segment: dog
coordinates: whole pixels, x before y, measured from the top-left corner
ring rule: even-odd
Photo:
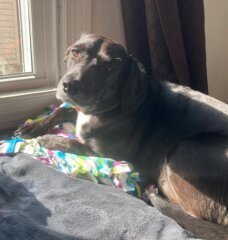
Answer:
[[[100,156],[129,161],[140,174],[147,181],[158,186],[161,196],[167,198],[169,202],[161,200],[149,191],[148,195],[153,204],[199,236],[209,238],[219,233],[221,238],[228,236],[228,106],[220,101],[189,88],[154,78],[148,75],[141,64],[133,56],[128,54],[122,45],[108,38],[95,34],[89,34],[83,36],[67,49],[65,58],[66,72],[58,84],[56,99],[73,104],[77,110],[59,109],[51,115],[20,130],[22,136],[28,135],[38,138],[39,143],[46,148],[85,155]],[[80,142],[72,139],[66,139],[48,134],[44,135],[49,129],[64,121],[71,121],[75,123]],[[203,234],[200,228],[206,222],[198,219],[206,220],[221,225],[218,233],[213,224],[205,228]],[[183,214],[178,217],[167,213],[167,208],[172,207],[179,209]],[[189,227],[195,218],[200,221],[201,226],[196,223],[193,227]],[[185,225],[181,219],[184,215],[185,219],[191,218]],[[209,233],[213,228],[216,234]]]

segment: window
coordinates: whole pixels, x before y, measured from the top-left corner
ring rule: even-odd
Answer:
[[[26,0],[22,1],[7,0],[9,1],[0,1],[0,10],[1,16],[0,27],[1,31],[0,42],[0,77],[8,77],[14,74],[27,73],[33,73],[32,59],[31,38],[31,31],[30,27],[31,23],[30,12],[30,1]]]
[[[7,93],[15,91],[23,91],[29,89],[42,88],[46,87],[47,88],[55,87],[59,77],[57,43],[58,45],[57,34],[56,9],[57,1],[53,0],[0,0],[0,28],[1,32],[0,43],[0,93]]]

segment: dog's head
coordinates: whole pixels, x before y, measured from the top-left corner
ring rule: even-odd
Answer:
[[[127,109],[128,110],[136,105],[145,94],[145,77],[141,78],[144,72],[138,63],[133,57],[129,56],[122,45],[103,36],[93,34],[89,34],[83,36],[71,46],[67,50],[65,59],[66,69],[66,73],[59,82],[57,93],[57,98],[63,101],[72,103],[80,108],[85,113],[99,113],[108,111],[119,106],[123,109]]]

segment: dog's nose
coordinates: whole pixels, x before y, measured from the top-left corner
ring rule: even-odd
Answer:
[[[70,82],[67,81],[63,82],[63,90],[66,94],[68,92],[69,88],[69,83]]]
[[[73,80],[70,78],[65,78],[62,83],[63,91],[66,93],[71,95],[75,95],[78,91],[79,85],[78,81],[74,80]]]

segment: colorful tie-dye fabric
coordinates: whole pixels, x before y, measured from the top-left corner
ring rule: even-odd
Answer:
[[[0,142],[0,155],[14,154],[21,152],[30,155],[46,164],[50,165],[56,168],[60,171],[71,176],[87,179],[97,183],[102,183],[108,185],[112,185],[122,189],[139,197],[141,197],[141,190],[139,184],[141,181],[138,174],[134,172],[132,167],[127,161],[117,161],[107,158],[95,157],[81,156],[74,154],[57,151],[53,151],[40,146],[36,139],[23,139],[16,137],[9,140],[4,140]],[[77,138],[73,128],[71,124],[64,123],[50,131],[49,134],[55,134],[62,137],[71,138]],[[45,111],[46,112],[33,120],[29,118],[25,123],[25,125],[30,124],[35,121],[37,121],[56,110],[59,107],[53,105]],[[73,108],[70,104],[63,103],[60,107]]]

